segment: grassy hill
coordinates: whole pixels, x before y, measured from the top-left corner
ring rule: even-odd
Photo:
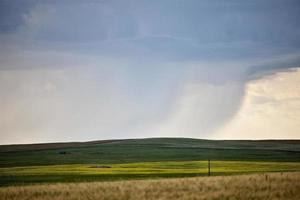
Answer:
[[[25,145],[4,145],[0,146],[0,186],[38,183],[63,182],[101,181],[155,178],[207,176],[207,159],[212,159],[211,166],[212,175],[224,175],[256,173],[273,172],[291,172],[300,171],[300,140],[271,140],[249,141],[225,140],[227,141],[213,140],[206,140],[182,138],[149,138],[147,139],[107,140],[102,141],[63,143],[33,144]]]
[[[69,143],[56,143],[40,144],[18,145],[4,145],[0,146],[0,167],[32,166],[47,165],[84,164],[115,164],[141,162],[166,161],[192,161],[209,159],[223,161],[255,161],[300,162],[300,140],[208,140],[181,138],[149,138],[147,139],[108,140],[100,141]]]

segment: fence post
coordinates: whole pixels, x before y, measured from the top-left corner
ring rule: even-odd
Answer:
[[[209,177],[211,173],[210,166],[211,168],[210,163],[210,159],[208,159],[208,175]]]

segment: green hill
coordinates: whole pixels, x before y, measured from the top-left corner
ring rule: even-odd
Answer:
[[[300,162],[300,140],[207,140],[183,138],[149,138],[147,139],[108,140],[101,141],[66,143],[30,144],[26,145],[4,145],[0,146],[0,167],[27,166],[51,165],[72,164],[115,164],[141,162],[160,161],[192,161],[209,159],[222,161],[255,161]]]

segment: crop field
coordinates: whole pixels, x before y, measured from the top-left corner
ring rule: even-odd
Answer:
[[[196,200],[209,199],[236,199],[251,200],[266,199],[273,200],[296,200],[300,199],[300,172],[287,172],[285,173],[276,173],[249,175],[219,176],[213,177],[182,178],[178,179],[143,180],[129,181],[102,182],[84,183],[70,183],[48,184],[25,186],[13,186],[0,188],[0,195],[2,200],[20,200],[24,199],[37,200],[78,200],[83,199],[96,200],[115,200],[119,199],[136,200],[163,200],[168,199],[177,200],[198,199]]]
[[[10,185],[32,183],[63,182],[97,181],[118,180],[160,178],[165,178],[203,176],[207,176],[208,170],[207,161],[177,161],[175,162],[148,162],[124,164],[98,165],[95,164],[91,165],[84,164],[62,165],[38,166],[22,167],[16,167],[0,168],[0,185]],[[300,163],[292,162],[256,162],[234,161],[211,161],[211,175],[215,176],[220,175],[229,175],[251,173],[274,172],[285,172],[300,171]]]

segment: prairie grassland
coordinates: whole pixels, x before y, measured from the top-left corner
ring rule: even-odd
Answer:
[[[225,161],[250,161],[273,162],[300,162],[300,140],[261,140],[251,141],[225,140],[206,140],[182,138],[148,138],[146,139],[133,139],[118,141],[95,141],[87,143],[65,143],[21,145],[0,145],[0,167],[35,166],[83,164],[99,163],[104,164],[118,164],[144,162],[167,161],[187,161],[208,160],[206,159]]]
[[[0,188],[0,196],[2,200],[20,200],[24,199],[37,200],[77,200],[81,199],[98,200],[114,200],[118,199],[137,200],[178,199],[182,200],[193,199],[201,200],[202,199],[231,199],[256,200],[260,199],[267,200],[279,200],[283,199],[296,200],[300,199],[300,172],[286,172],[284,173],[276,173],[249,175],[206,177],[188,178],[172,179],[128,181],[106,182],[80,183],[51,184],[24,186],[13,186]]]
[[[98,181],[119,180],[155,178],[178,177],[184,177],[207,176],[207,161],[177,161],[175,162],[148,162],[124,164],[98,165],[97,164],[71,165],[29,166],[31,167],[16,167],[0,168],[0,186],[27,184],[33,183],[66,182]],[[212,175],[226,175],[265,172],[283,172],[300,171],[300,162],[256,162],[234,161],[211,161],[211,169]]]

